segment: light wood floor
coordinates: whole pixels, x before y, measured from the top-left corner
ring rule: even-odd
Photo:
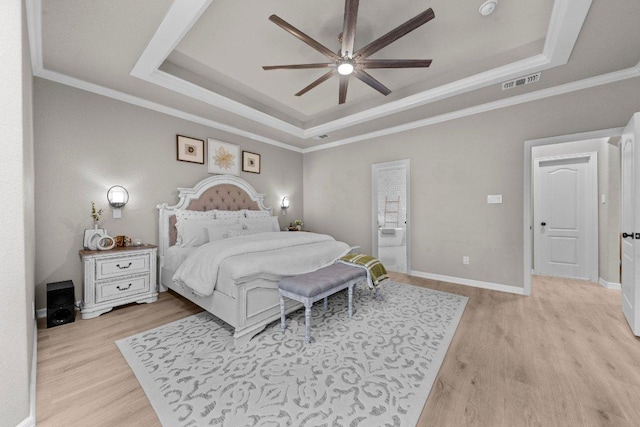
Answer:
[[[534,277],[531,298],[394,274],[393,278],[398,281],[468,296],[469,302],[419,421],[419,426],[640,426],[640,339],[633,336],[621,313],[619,292],[605,289],[594,283]],[[122,307],[92,320],[77,319],[74,323],[49,329],[40,320],[38,336],[37,397],[36,413],[38,426],[158,426],[159,422],[143,391],[113,341],[199,312],[199,308],[172,293],[163,293],[157,303]]]

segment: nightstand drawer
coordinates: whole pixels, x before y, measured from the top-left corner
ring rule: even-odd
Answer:
[[[148,292],[150,283],[149,275],[145,275],[101,284],[97,284],[96,289],[96,303],[109,300],[121,298],[140,293]]]
[[[149,254],[132,255],[128,254],[127,256],[102,259],[97,259],[95,264],[96,266],[96,280],[98,280],[125,275],[130,275],[138,273],[149,272],[150,259]]]

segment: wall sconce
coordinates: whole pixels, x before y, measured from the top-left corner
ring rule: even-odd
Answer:
[[[125,206],[129,199],[129,195],[126,189],[121,186],[117,185],[110,188],[107,193],[107,198],[109,203],[113,208],[113,218],[121,218],[121,208]]]
[[[290,200],[288,196],[284,196],[282,199],[281,206],[281,210],[282,208],[283,215],[286,215],[286,212],[290,205]]]

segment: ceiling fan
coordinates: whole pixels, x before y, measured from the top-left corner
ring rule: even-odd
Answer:
[[[359,0],[345,0],[345,8],[343,26],[343,30],[338,39],[341,43],[341,48],[338,54],[334,52],[274,14],[270,16],[269,20],[330,59],[329,63],[320,63],[285,65],[263,66],[263,70],[331,68],[328,72],[295,94],[297,96],[301,96],[338,73],[340,78],[339,87],[339,104],[345,104],[349,78],[352,75],[379,92],[386,96],[392,91],[365,71],[365,69],[386,68],[406,68],[429,67],[433,60],[387,59],[368,59],[368,57],[400,38],[436,17],[431,7],[355,52],[353,52],[355,37]]]

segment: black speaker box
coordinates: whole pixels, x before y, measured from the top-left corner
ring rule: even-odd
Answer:
[[[74,322],[75,318],[75,298],[74,285],[71,280],[61,282],[47,283],[47,326],[48,328]]]

